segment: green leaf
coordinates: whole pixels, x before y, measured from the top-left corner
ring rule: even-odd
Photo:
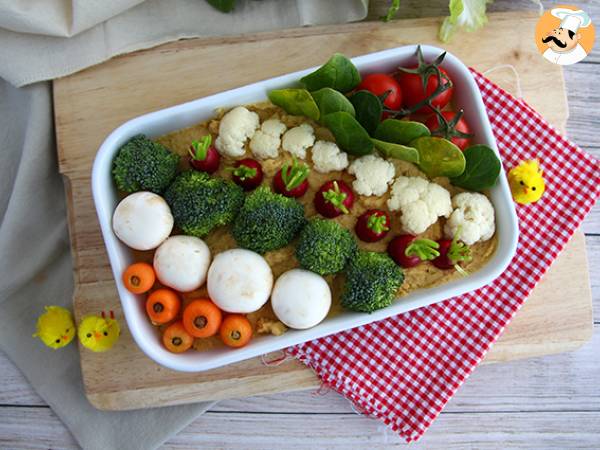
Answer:
[[[323,117],[328,114],[341,111],[344,111],[355,117],[355,108],[345,95],[331,88],[323,88],[311,93],[312,96],[320,111],[320,116]]]
[[[230,12],[234,9],[236,2],[236,0],[207,0],[208,3],[214,7],[222,12],[226,13]]]
[[[406,145],[415,139],[426,136],[430,136],[430,131],[424,124],[417,122],[393,119],[386,119],[377,126],[374,136],[377,139],[398,144]]]
[[[450,39],[457,29],[462,28],[469,32],[474,31],[481,27],[487,23],[486,11],[487,3],[491,3],[493,0],[450,0],[449,7],[450,16],[445,18],[439,32],[439,37],[441,41],[446,42]]]
[[[501,163],[495,152],[489,147],[485,145],[474,145],[464,150],[464,155],[466,162],[465,170],[461,175],[450,180],[453,185],[469,190],[475,191],[479,191],[490,188],[495,184],[499,176],[501,168]]]
[[[322,88],[327,87],[334,89],[341,92],[346,92],[351,90],[357,86],[361,80],[360,74],[352,62],[346,57],[339,53],[335,53],[326,63],[314,72],[305,76],[300,80],[309,91],[316,91]]]
[[[268,96],[270,101],[274,104],[283,108],[288,113],[294,115],[302,115],[310,118],[314,120],[318,120],[320,116],[319,108],[318,107],[310,93],[304,89],[282,89],[269,92]]]
[[[362,90],[357,92],[350,97],[350,101],[354,106],[356,113],[355,117],[358,121],[370,135],[372,135],[380,122],[383,111],[383,105],[381,99],[371,92],[364,90]]]
[[[392,0],[392,1],[385,16],[382,16],[380,19],[385,22],[388,22],[392,20],[396,15],[400,8],[400,0]]]
[[[323,123],[333,134],[336,140],[337,145],[343,150],[355,156],[361,156],[371,153],[373,148],[373,144],[367,132],[353,116],[346,112],[341,111],[339,112],[331,113],[323,117]]]
[[[411,146],[415,147],[418,151],[420,160],[419,167],[431,178],[442,176],[451,177],[457,177],[463,173],[465,169],[465,158],[462,152],[456,145],[445,139],[437,137],[421,137],[411,142]]]
[[[382,156],[386,158],[392,158],[418,164],[420,159],[419,156],[419,152],[413,147],[383,141],[376,139],[371,139],[375,147]]]

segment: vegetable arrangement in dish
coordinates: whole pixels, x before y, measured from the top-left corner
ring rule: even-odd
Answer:
[[[113,229],[121,241],[136,251],[136,262],[123,273],[123,286],[144,298],[147,317],[161,331],[164,346],[171,352],[208,349],[223,344],[235,348],[244,346],[258,334],[282,335],[288,328],[307,329],[344,309],[366,314],[388,306],[410,291],[436,285],[480,269],[496,249],[494,208],[484,192],[495,184],[502,167],[493,149],[476,143],[461,111],[452,111],[453,80],[441,67],[444,54],[428,64],[418,50],[418,66],[398,69],[395,73],[361,75],[348,58],[336,53],[325,65],[300,80],[301,87],[270,91],[268,102],[218,111],[214,119],[153,140],[136,135],[116,155],[112,172],[117,186],[124,195],[113,216]]]

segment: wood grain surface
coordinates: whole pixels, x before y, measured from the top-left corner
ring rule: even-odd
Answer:
[[[454,397],[422,440],[409,447],[430,449],[467,448],[493,449],[504,448],[546,449],[551,448],[598,448],[600,440],[600,391],[597,386],[600,375],[600,320],[596,319],[593,340],[574,352],[479,367]],[[354,448],[398,448],[406,445],[382,429],[379,423],[367,418],[356,416],[346,401],[337,394],[316,395],[310,390],[298,392],[222,401],[165,444],[165,449],[231,449]],[[12,364],[0,352],[0,448],[21,449],[78,449],[77,444],[63,425]],[[600,157],[600,133],[596,130],[600,120],[600,93],[597,88],[600,78],[600,52],[595,51],[587,60],[565,70],[570,115],[567,125],[568,136],[588,151]],[[584,223],[589,260],[594,309],[600,312],[600,206],[596,205]],[[445,15],[448,2],[440,0],[403,0],[400,15],[404,18]],[[235,428],[227,418],[232,413],[236,424],[261,418],[262,441],[257,445],[254,435],[250,444],[246,427]],[[491,8],[495,10],[534,9],[535,5],[529,0],[496,0]],[[594,18],[600,17],[600,2],[593,0],[581,1],[577,3]],[[383,13],[387,0],[371,0],[371,18],[375,19]],[[330,427],[313,433],[314,417],[326,420]],[[305,439],[299,443],[296,437],[300,429]],[[523,310],[513,324],[523,315]]]
[[[181,41],[117,58],[54,83],[54,98],[60,170],[68,178],[69,223],[75,262],[75,311],[77,316],[111,309],[122,319],[119,303],[91,199],[89,176],[96,149],[110,131],[131,117],[243,84],[318,64],[336,50],[355,55],[413,42],[434,43],[439,19],[421,19],[390,24],[372,23],[302,29],[240,37]],[[319,384],[312,372],[294,360],[276,367],[265,367],[259,358],[200,374],[177,373],[158,366],[140,352],[125,327],[123,337],[111,352],[101,355],[83,351],[81,357],[84,382],[89,400],[100,409],[128,409],[302,389]],[[585,246],[582,234],[577,234],[565,253],[545,278],[515,321],[487,358],[488,362],[573,350],[591,337],[591,302],[586,267]],[[560,68],[548,65],[525,39],[537,19],[535,15],[507,13],[496,15],[484,32],[469,35],[458,44],[446,48],[480,71],[486,71],[502,62],[513,64],[519,73],[523,97],[557,127],[563,128],[567,118],[566,97]],[[488,75],[512,92],[516,90],[515,76],[508,70],[496,70]],[[544,80],[549,75],[555,80],[554,94],[549,97]],[[251,63],[266,53],[270,60],[260,65]],[[488,52],[489,47],[502,48],[500,56]],[[198,76],[198,61],[202,61],[202,76]],[[511,29],[516,20],[521,26]],[[548,327],[549,322],[561,325]],[[149,70],[160,65],[161,70]]]

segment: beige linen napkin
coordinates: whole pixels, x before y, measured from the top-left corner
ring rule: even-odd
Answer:
[[[0,76],[18,87],[42,80],[57,78],[103,61],[115,55],[183,38],[202,36],[236,34],[310,25],[350,22],[363,19],[367,13],[369,0],[239,0],[233,14],[224,14],[208,5],[205,0],[150,0],[143,2],[136,0],[93,1],[89,0],[57,0],[42,2],[0,0],[0,63]],[[106,20],[109,13],[122,12]]]
[[[63,76],[122,53],[185,37],[239,33],[306,25],[360,20],[366,16],[368,0],[239,0],[235,13],[227,15],[214,10],[203,0],[46,0],[0,0],[0,77],[5,79],[0,81],[0,347],[19,368],[35,389],[67,426],[82,447],[88,449],[153,449],[205,412],[210,403],[124,412],[105,412],[94,409],[84,396],[76,344],[53,352],[31,337],[37,316],[43,312],[43,305],[54,304],[70,307],[73,287],[63,183],[57,169],[50,84],[46,82],[20,88],[15,87]]]

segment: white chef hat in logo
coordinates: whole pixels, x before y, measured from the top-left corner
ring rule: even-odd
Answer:
[[[585,11],[581,10],[574,11],[566,8],[555,8],[551,10],[551,14],[561,20],[560,28],[566,29],[576,33],[580,27],[584,28],[590,25],[591,21],[590,17]]]

